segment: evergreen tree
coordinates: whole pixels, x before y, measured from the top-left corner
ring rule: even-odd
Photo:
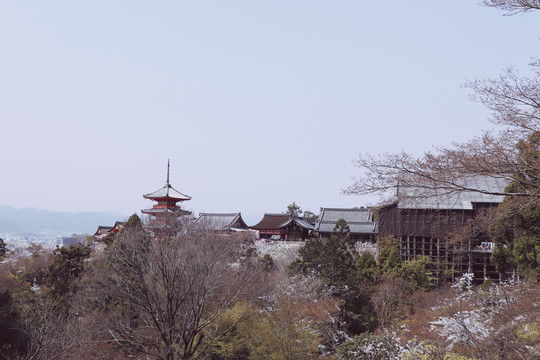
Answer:
[[[8,251],[7,246],[3,239],[0,238],[0,260],[1,260],[7,255]]]
[[[516,266],[521,273],[528,277],[535,279],[540,279],[540,203],[532,202],[525,196],[507,196],[498,209],[497,219],[489,229],[496,246],[491,258],[500,273],[504,273],[510,266]],[[508,193],[530,193],[535,191],[540,184],[540,170],[533,165],[540,161],[540,132],[535,132],[529,136],[526,141],[521,141],[518,145],[521,170],[513,176],[518,180],[513,182],[504,190]],[[532,179],[536,179],[537,187],[531,184]]]
[[[371,287],[365,287],[359,279],[355,261],[358,256],[357,252],[351,244],[349,228],[344,220],[339,222],[334,229],[334,234],[327,240],[317,239],[309,240],[299,251],[298,257],[289,267],[290,273],[313,274],[321,279],[325,290],[343,301],[340,312],[344,327],[350,334],[358,334],[374,328],[375,320],[371,310],[371,303],[369,298]],[[365,257],[363,261],[369,262]]]
[[[14,303],[11,295],[9,291],[0,292],[0,356],[6,359],[15,358],[25,352],[26,344],[28,339],[25,333],[21,330],[20,319],[20,315]]]
[[[375,258],[371,253],[366,251],[361,254],[356,263],[357,278],[362,285],[371,289],[377,282],[377,277],[380,272],[376,262]]]
[[[80,245],[68,247],[56,248],[53,253],[54,259],[52,264],[48,267],[47,271],[48,275],[47,284],[50,290],[49,294],[52,298],[60,301],[64,301],[76,291],[76,284],[84,269],[84,263],[90,256],[91,252],[91,248],[87,246]]]
[[[289,214],[293,214],[299,216],[301,215],[303,211],[302,211],[301,207],[294,202],[293,203],[287,206],[287,210],[286,213]]]

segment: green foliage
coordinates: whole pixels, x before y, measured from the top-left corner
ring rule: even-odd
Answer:
[[[137,214],[135,213],[131,215],[122,228],[125,229],[141,230],[143,229],[143,225],[141,220]]]
[[[379,249],[377,260],[379,266],[383,267],[392,250],[399,250],[399,241],[396,237],[390,236],[385,236],[377,238],[378,251]]]
[[[529,236],[521,236],[516,239],[514,243],[512,254],[520,272],[526,276],[536,279],[540,279],[540,235],[533,235]]]
[[[352,338],[339,346],[337,358],[341,360],[355,360],[359,359],[380,360],[396,359],[400,352],[400,348],[397,342],[391,337],[387,335],[375,335],[371,333],[365,333],[352,337]]]
[[[79,246],[56,248],[53,253],[53,263],[47,268],[48,277],[47,284],[50,290],[49,294],[56,300],[64,300],[75,292],[77,280],[80,278],[84,269],[84,262],[90,257],[91,251],[91,247],[79,245]]]
[[[302,213],[303,212],[300,206],[293,202],[293,203],[288,205],[286,213],[288,214],[292,214],[300,216]]]
[[[275,270],[275,264],[274,260],[271,255],[267,253],[264,256],[260,257],[257,259],[259,263],[262,267],[264,271],[270,271]]]
[[[326,286],[331,287],[335,295],[339,296],[353,281],[355,271],[353,257],[346,241],[347,237],[341,238],[337,235],[333,235],[327,240],[315,239],[307,241],[305,245],[299,249],[298,258],[289,265],[289,271],[293,273],[313,274],[319,276],[323,281]]]
[[[359,257],[356,263],[357,278],[363,286],[367,286],[369,287],[375,285],[377,281],[377,277],[380,273],[377,263],[374,256],[369,252],[363,252]]]
[[[349,228],[344,220],[340,220],[334,229],[334,234],[328,239],[317,239],[309,240],[299,251],[298,257],[289,267],[289,271],[294,274],[312,274],[317,276],[322,280],[325,290],[343,301],[340,314],[345,323],[345,327],[350,333],[357,334],[373,328],[375,324],[375,319],[371,311],[371,304],[369,298],[370,287],[365,287],[361,276],[373,273],[373,269],[364,268],[358,273],[355,260],[359,256],[351,243]],[[374,260],[364,257],[361,262],[367,266],[372,266]]]
[[[341,218],[337,222],[333,230],[334,236],[336,236],[343,242],[348,246],[352,249],[355,245],[353,240],[351,240],[350,232],[350,228],[345,220]]]
[[[391,274],[400,275],[401,275],[402,263],[402,261],[397,248],[391,248],[386,259],[382,265],[383,265],[383,272]]]
[[[500,246],[497,246],[494,250],[490,258],[491,262],[495,264],[496,269],[498,273],[505,273],[510,266],[514,266],[516,265],[513,257],[511,248],[504,245]]]
[[[251,343],[250,334],[255,332],[260,324],[258,317],[260,316],[247,304],[238,302],[230,309],[222,313],[219,317],[216,324],[217,328],[215,337],[210,342],[209,349],[206,356],[211,360],[247,360],[251,358],[252,348],[258,344]]]
[[[398,249],[394,244],[396,242],[391,241],[389,246],[384,249],[386,256],[384,263],[380,264],[384,273],[399,277],[409,282],[410,289],[412,292],[417,291],[429,291],[434,285],[436,279],[429,269],[431,265],[430,259],[425,256],[419,256],[412,260],[408,261],[402,261]]]
[[[23,353],[26,347],[27,337],[21,329],[20,322],[20,315],[8,290],[0,293],[0,355],[7,359],[10,358],[16,358],[16,355]]]
[[[246,303],[239,302],[219,316],[215,329],[209,336],[213,336],[206,357],[212,360],[251,360],[268,359],[272,360],[291,359],[312,359],[317,350],[318,336],[311,325],[314,324],[304,314],[304,302],[297,302],[290,296],[283,298],[278,297],[269,311],[259,310]]]
[[[401,267],[400,274],[402,278],[409,281],[411,290],[414,291],[429,291],[434,285],[436,279],[433,275],[429,269],[431,263],[427,256],[418,256],[414,260],[403,262]]]
[[[507,196],[499,207],[502,213],[489,229],[491,236],[497,247],[493,253],[491,259],[496,265],[498,270],[501,274],[511,266],[516,266],[521,273],[529,278],[540,279],[540,204],[536,201],[531,201],[528,197],[520,195]],[[513,176],[518,180],[509,184],[505,190],[509,193],[527,194],[537,191],[537,186],[530,185],[532,180],[538,186],[540,172],[537,166],[540,156],[540,132],[533,132],[527,139],[519,142],[517,146],[522,170]]]

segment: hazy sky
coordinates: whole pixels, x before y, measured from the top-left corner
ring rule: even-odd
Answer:
[[[373,1],[266,0],[224,1],[70,1],[0,1],[0,205],[64,211],[100,211],[127,215],[153,205],[141,195],[156,190],[165,184],[167,159],[171,160],[171,183],[176,189],[193,197],[185,208],[198,212],[242,212],[249,225],[259,221],[264,212],[282,212],[291,201],[318,214],[319,207],[350,207],[370,204],[374,199],[343,196],[340,191],[361,173],[350,162],[359,154],[404,151],[418,154],[435,146],[467,139],[491,126],[486,109],[468,100],[471,91],[462,87],[467,79],[495,77],[508,65],[516,65],[524,74],[531,57],[540,54],[540,13],[508,17],[500,11],[479,6],[475,0]]]

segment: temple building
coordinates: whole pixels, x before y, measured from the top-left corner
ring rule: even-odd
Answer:
[[[177,204],[191,199],[191,197],[181,193],[171,186],[169,180],[169,176],[170,162],[168,162],[166,184],[161,188],[151,193],[143,195],[144,198],[149,199],[155,202],[152,208],[141,210],[142,213],[149,216],[149,224],[144,227],[153,232],[157,236],[156,232],[166,227],[168,222],[172,219],[176,219],[181,216],[187,215],[191,215],[191,212],[183,210]]]
[[[303,218],[298,216],[295,214],[273,214],[265,213],[263,219],[257,224],[249,228],[252,230],[256,230],[259,234],[258,239],[293,241],[304,241],[310,237],[314,228],[314,226]]]
[[[484,209],[497,206],[505,197],[501,195],[492,195],[488,192],[502,193],[508,184],[507,180],[485,176],[475,176],[460,180],[469,188],[477,191],[463,191],[451,194],[443,192],[439,195],[434,189],[410,190],[406,188],[400,188],[400,195],[410,191],[416,191],[413,196],[404,196],[394,203],[380,208],[379,213],[379,236],[393,236],[399,239],[399,249],[402,260],[412,260],[418,256],[427,256],[438,268],[438,278],[452,279],[464,272],[474,273],[475,281],[481,282],[487,279],[498,280],[499,276],[490,260],[494,245],[489,238],[489,234],[480,234],[465,240],[460,244],[449,244],[448,240],[454,232],[464,227]]]
[[[349,227],[351,240],[358,242],[375,242],[375,237],[378,231],[378,222],[374,220],[374,215],[370,208],[321,208],[319,216],[315,226],[315,230],[321,238],[329,238],[334,232],[334,228],[339,220],[344,219]]]
[[[93,236],[97,241],[100,241],[107,236],[116,234],[121,230],[125,223],[126,222],[120,221],[116,221],[114,225],[112,226],[102,226],[100,225],[97,230]]]
[[[228,233],[242,231],[248,231],[249,228],[243,219],[240,212],[236,213],[200,213],[199,218],[197,218],[196,223],[202,226],[207,230],[208,230],[220,233]]]

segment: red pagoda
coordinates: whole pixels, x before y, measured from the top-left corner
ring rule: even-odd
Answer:
[[[171,186],[169,182],[169,176],[170,162],[168,162],[167,171],[167,178],[166,183],[163,187],[156,191],[142,196],[145,198],[156,202],[152,208],[143,210],[141,211],[142,213],[150,216],[150,222],[147,228],[155,232],[157,230],[166,226],[168,219],[175,218],[184,215],[188,215],[192,213],[183,210],[176,204],[179,202],[191,200],[190,196],[182,194]]]

